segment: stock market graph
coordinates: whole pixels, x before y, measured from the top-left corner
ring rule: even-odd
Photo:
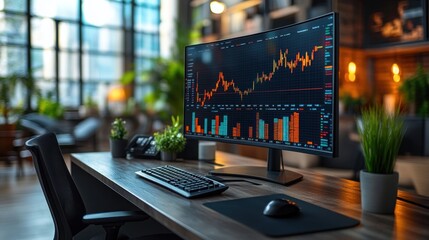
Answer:
[[[186,47],[185,86],[185,136],[196,136],[248,143],[262,143],[320,150],[328,152],[332,150],[333,107],[334,69],[334,25],[332,15],[313,21],[309,21],[305,23],[248,36]]]

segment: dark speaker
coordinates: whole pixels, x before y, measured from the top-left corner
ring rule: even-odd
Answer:
[[[197,140],[191,139],[187,139],[186,141],[186,145],[184,151],[178,154],[178,158],[181,158],[187,160],[198,160],[199,154],[199,141]]]

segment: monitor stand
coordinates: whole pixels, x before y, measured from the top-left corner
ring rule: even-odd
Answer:
[[[249,166],[237,166],[227,167],[216,169],[209,172],[213,175],[226,176],[232,176],[245,177],[259,179],[280,184],[285,185],[290,185],[302,180],[303,176],[301,174],[291,171],[282,169],[281,166],[283,164],[282,159],[282,150],[274,149],[269,148],[268,152],[267,167]]]

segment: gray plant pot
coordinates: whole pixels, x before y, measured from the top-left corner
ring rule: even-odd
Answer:
[[[382,174],[370,173],[361,169],[360,174],[361,202],[363,211],[375,213],[386,214],[393,214],[395,209],[396,203],[399,176],[397,172],[390,174]]]
[[[109,139],[110,141],[110,147],[111,153],[113,158],[125,158],[126,156],[126,149],[128,142],[128,140],[124,139]]]
[[[161,160],[166,161],[175,161],[177,158],[177,153],[173,152],[169,152],[161,151]]]

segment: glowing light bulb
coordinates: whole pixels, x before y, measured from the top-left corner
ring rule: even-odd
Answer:
[[[348,72],[354,74],[356,73],[356,64],[354,62],[350,62],[348,65]]]
[[[393,74],[396,75],[398,75],[400,71],[398,64],[395,63],[393,64],[391,69]]]
[[[400,79],[400,75],[396,74],[393,76],[393,81],[395,82],[399,82],[401,78]]]
[[[356,79],[356,65],[353,61],[349,62],[348,67],[348,73],[346,73],[347,78],[350,82],[354,82]]]
[[[4,10],[4,5],[5,7],[4,0],[0,0],[0,11],[3,10]]]
[[[395,82],[399,82],[401,78],[399,74],[400,70],[398,64],[394,63],[392,66],[391,70],[393,74],[393,81]]]
[[[348,78],[350,82],[354,82],[356,79],[356,75],[352,73],[349,73],[348,76]]]
[[[225,4],[219,1],[212,1],[210,4],[210,8],[211,12],[215,13],[216,14],[221,14],[225,9]]]
[[[126,97],[125,91],[122,86],[113,86],[108,94],[108,100],[112,102],[119,101],[125,101]]]

